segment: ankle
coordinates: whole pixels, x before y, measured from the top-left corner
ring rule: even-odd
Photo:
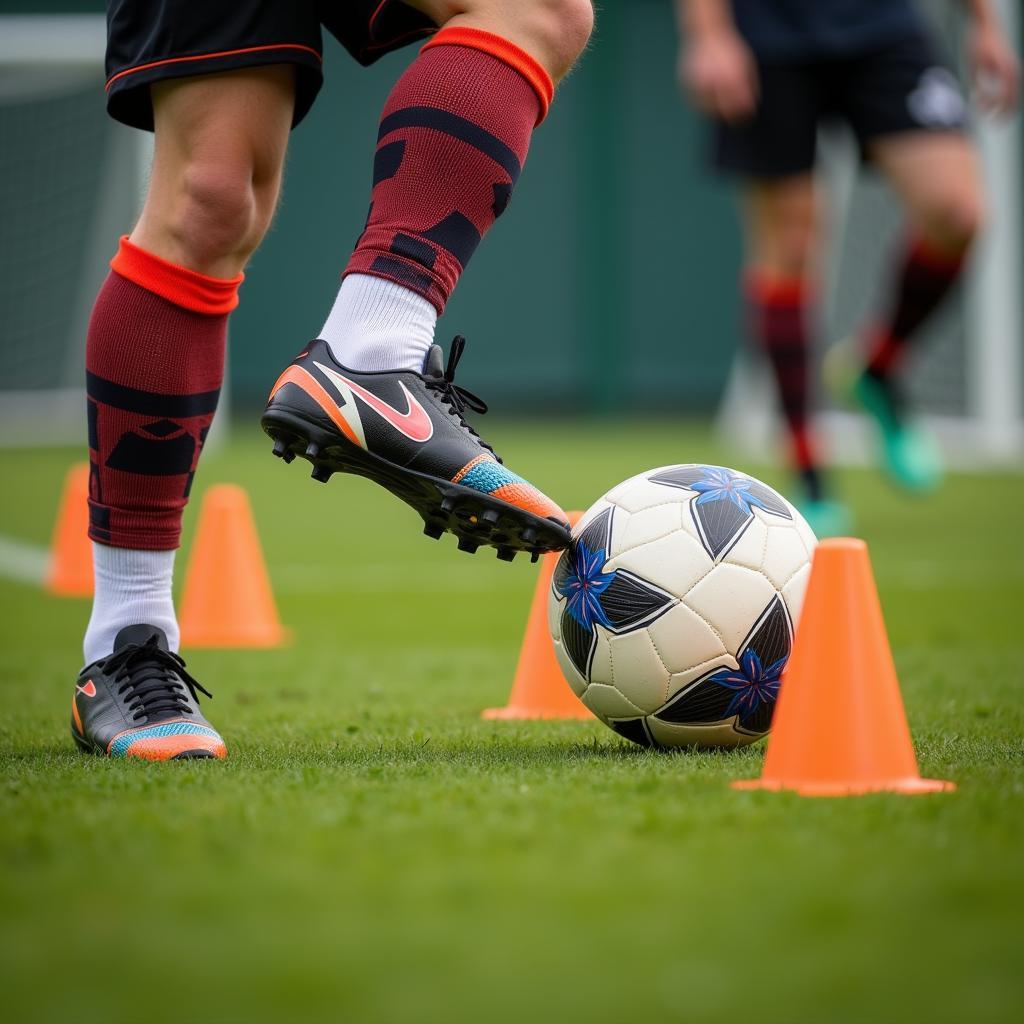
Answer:
[[[432,303],[419,294],[392,281],[371,275],[352,273],[344,278],[336,300],[319,336],[327,343],[335,360],[348,369],[369,372],[405,369],[420,372],[434,337],[438,313]]]
[[[114,547],[93,542],[95,589],[92,612],[83,642],[85,663],[89,664],[112,653],[114,637],[125,626],[139,624],[155,625],[166,633],[170,650],[177,651],[179,644],[179,631],[172,598],[173,570],[175,551],[150,551]]]

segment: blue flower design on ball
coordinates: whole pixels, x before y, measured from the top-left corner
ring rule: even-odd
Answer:
[[[682,465],[668,468],[650,475],[651,482],[694,492],[699,496],[690,503],[690,511],[702,543],[712,559],[717,560],[724,556],[740,538],[753,520],[755,508],[771,515],[792,520],[792,515],[785,501],[775,491],[758,481],[724,467],[701,465]]]
[[[707,681],[735,692],[725,712],[726,717],[736,714],[742,719],[750,718],[762,705],[774,704],[777,699],[783,670],[788,660],[788,653],[765,668],[755,650],[749,648],[741,654],[738,670],[721,669],[710,676]]]
[[[601,596],[616,579],[616,573],[602,571],[607,560],[604,548],[593,552],[582,540],[570,548],[567,572],[560,578],[557,589],[567,599],[566,610],[580,625],[589,630],[596,623],[610,629],[612,624],[601,602]]]
[[[598,514],[573,541],[557,563],[552,583],[556,595],[565,600],[561,615],[561,636],[565,651],[578,671],[589,683],[592,658],[597,645],[598,626],[614,634],[622,634],[647,626],[676,603],[676,598],[623,569],[607,569],[614,509],[609,508]]]
[[[691,683],[654,715],[666,723],[689,725],[720,722],[735,716],[737,730],[758,737],[769,730],[779,693],[783,674],[792,649],[793,629],[787,606],[777,593],[763,610],[738,652],[735,667],[725,666],[713,670]]]

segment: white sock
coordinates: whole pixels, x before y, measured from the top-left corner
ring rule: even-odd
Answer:
[[[343,280],[337,297],[320,335],[328,344],[335,359],[344,366],[353,370],[380,371],[403,369],[421,371],[428,350],[433,342],[438,313],[433,304],[414,291],[388,280],[365,274],[349,274]]]
[[[179,631],[172,598],[172,582],[175,550],[154,551],[119,548],[93,542],[92,546],[95,584],[92,612],[83,643],[86,665],[112,653],[115,636],[124,626],[140,624],[157,626],[166,633],[170,651],[178,651]]]

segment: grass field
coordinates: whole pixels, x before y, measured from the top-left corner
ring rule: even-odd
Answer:
[[[231,479],[250,489],[283,619],[296,633],[292,646],[274,652],[193,652],[188,665],[217,697],[206,709],[232,751],[227,763],[130,764],[83,757],[72,748],[66,718],[88,604],[47,598],[35,587],[1,580],[0,663],[3,675],[0,1004],[10,1022],[540,1021],[984,1022],[1020,1020],[1023,1013],[1024,813],[1024,552],[1020,522],[1024,476],[959,476],[928,503],[903,500],[867,471],[842,478],[870,546],[923,773],[959,781],[957,794],[826,801],[729,790],[727,781],[758,773],[763,748],[720,754],[657,754],[633,748],[596,723],[486,723],[477,714],[506,697],[535,573],[526,561],[507,564],[422,537],[412,512],[363,481],[338,478],[325,488],[277,462],[247,424],[241,440],[205,461],[199,484]],[[699,429],[655,424],[496,426],[493,438],[509,462],[570,507],[584,507],[615,482],[650,465],[734,459]],[[0,453],[3,478],[13,486],[0,511],[0,535],[46,544],[63,472],[78,452]]]

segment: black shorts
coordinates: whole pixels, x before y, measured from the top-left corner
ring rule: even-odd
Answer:
[[[106,54],[107,108],[112,117],[130,126],[151,130],[154,122],[148,87],[156,81],[278,63],[290,63],[296,66],[296,99],[293,125],[298,123],[310,109],[322,83],[322,26],[338,39],[361,64],[368,65],[387,52],[436,31],[436,26],[424,15],[396,0],[162,0],[156,4],[137,0],[107,0],[108,41]]]
[[[867,159],[869,142],[884,135],[911,132],[962,132],[966,126],[967,106],[961,87],[928,38],[922,35],[909,37],[860,55],[799,63],[759,63],[760,100],[756,113],[750,120],[734,123],[714,122],[714,164],[720,170],[758,178],[784,177],[809,171],[815,166],[817,129],[821,123],[835,118],[846,122],[854,132]]]

